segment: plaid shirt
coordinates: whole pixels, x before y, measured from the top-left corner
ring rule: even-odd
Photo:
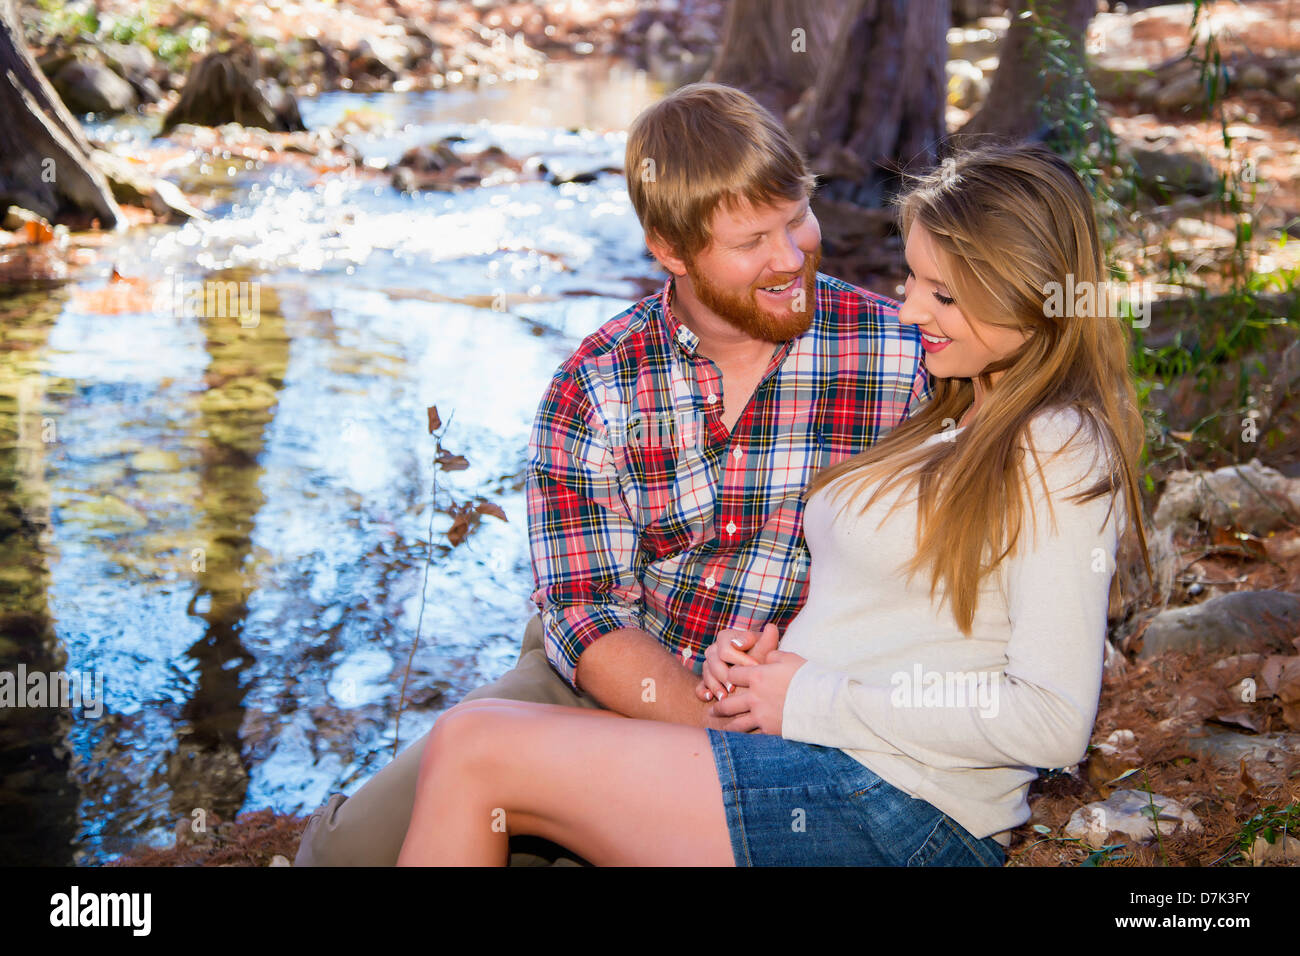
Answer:
[[[802,535],[802,490],[817,470],[863,450],[921,406],[931,395],[916,328],[898,324],[896,302],[818,273],[815,316],[808,333],[778,346],[755,392],[730,434],[722,422],[722,377],[714,362],[696,353],[698,339],[669,309],[670,278],[660,293],[646,297],[587,337],[555,374],[542,400],[530,439],[526,488],[535,601],[542,615],[545,650],[551,663],[574,687],[578,655],[601,635],[623,628],[643,628],[699,674],[704,650],[722,628],[760,628],[769,620],[783,630],[806,601],[809,557]]]

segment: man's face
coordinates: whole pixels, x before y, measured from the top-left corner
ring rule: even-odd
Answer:
[[[755,208],[747,203],[741,208],[718,207],[713,216],[711,245],[686,263],[687,276],[698,300],[723,319],[754,338],[777,343],[802,335],[810,327],[815,309],[815,278],[821,258],[820,229],[806,197]],[[765,290],[772,286],[787,286],[777,294]]]

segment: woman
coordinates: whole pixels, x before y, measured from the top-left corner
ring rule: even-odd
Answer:
[[[921,179],[899,204],[909,275],[898,319],[919,328],[936,389],[933,402],[868,450],[821,472],[809,486],[803,527],[812,559],[808,602],[780,639],[770,624],[760,640],[725,630],[708,650],[699,692],[728,723],[722,732],[561,707],[488,700],[457,706],[439,720],[427,748],[414,812],[399,863],[505,863],[508,834],[540,834],[599,864],[705,864],[1001,865],[1010,830],[1029,818],[1026,791],[1038,768],[1071,765],[1084,755],[1097,710],[1108,597],[1121,521],[1140,512],[1134,470],[1143,427],[1127,369],[1126,340],[1118,318],[1044,308],[1053,286],[1099,291],[1105,276],[1088,192],[1067,164],[1042,146],[1018,146],[968,152]]]

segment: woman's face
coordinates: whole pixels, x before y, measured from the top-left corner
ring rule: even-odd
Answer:
[[[988,365],[1015,352],[1027,338],[1024,332],[971,319],[953,298],[936,256],[933,238],[919,222],[914,222],[909,231],[905,251],[908,274],[899,313],[900,322],[907,325],[916,325],[921,333],[926,367],[932,375],[942,378],[974,378]],[[1001,374],[994,372],[993,381]]]

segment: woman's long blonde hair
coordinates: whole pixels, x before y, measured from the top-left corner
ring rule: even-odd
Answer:
[[[931,598],[940,582],[961,632],[969,636],[981,581],[1015,550],[1025,517],[1028,483],[1023,449],[1030,446],[1027,426],[1037,413],[1050,408],[1074,408],[1083,414],[1081,429],[1110,454],[1111,474],[1070,498],[1081,503],[1115,491],[1123,494],[1129,524],[1136,529],[1148,575],[1150,567],[1135,470],[1145,434],[1130,373],[1127,330],[1118,314],[1075,315],[1073,309],[1048,307],[1052,293],[1093,286],[1093,303],[1110,301],[1098,229],[1087,189],[1067,163],[1042,145],[1024,144],[981,148],[960,153],[917,180],[898,202],[903,237],[918,222],[930,235],[947,289],[969,320],[1022,330],[1029,336],[1015,354],[987,366],[980,375],[986,398],[971,424],[951,441],[925,441],[957,423],[974,402],[972,379],[936,379],[934,400],[869,449],[818,472],[805,491],[805,498],[844,475],[851,475],[834,492],[850,491],[846,507],[873,485],[877,486],[862,511],[897,484],[918,493],[917,549],[906,573],[929,568]],[[994,390],[988,376],[1002,371]],[[911,497],[900,493],[895,508]]]

